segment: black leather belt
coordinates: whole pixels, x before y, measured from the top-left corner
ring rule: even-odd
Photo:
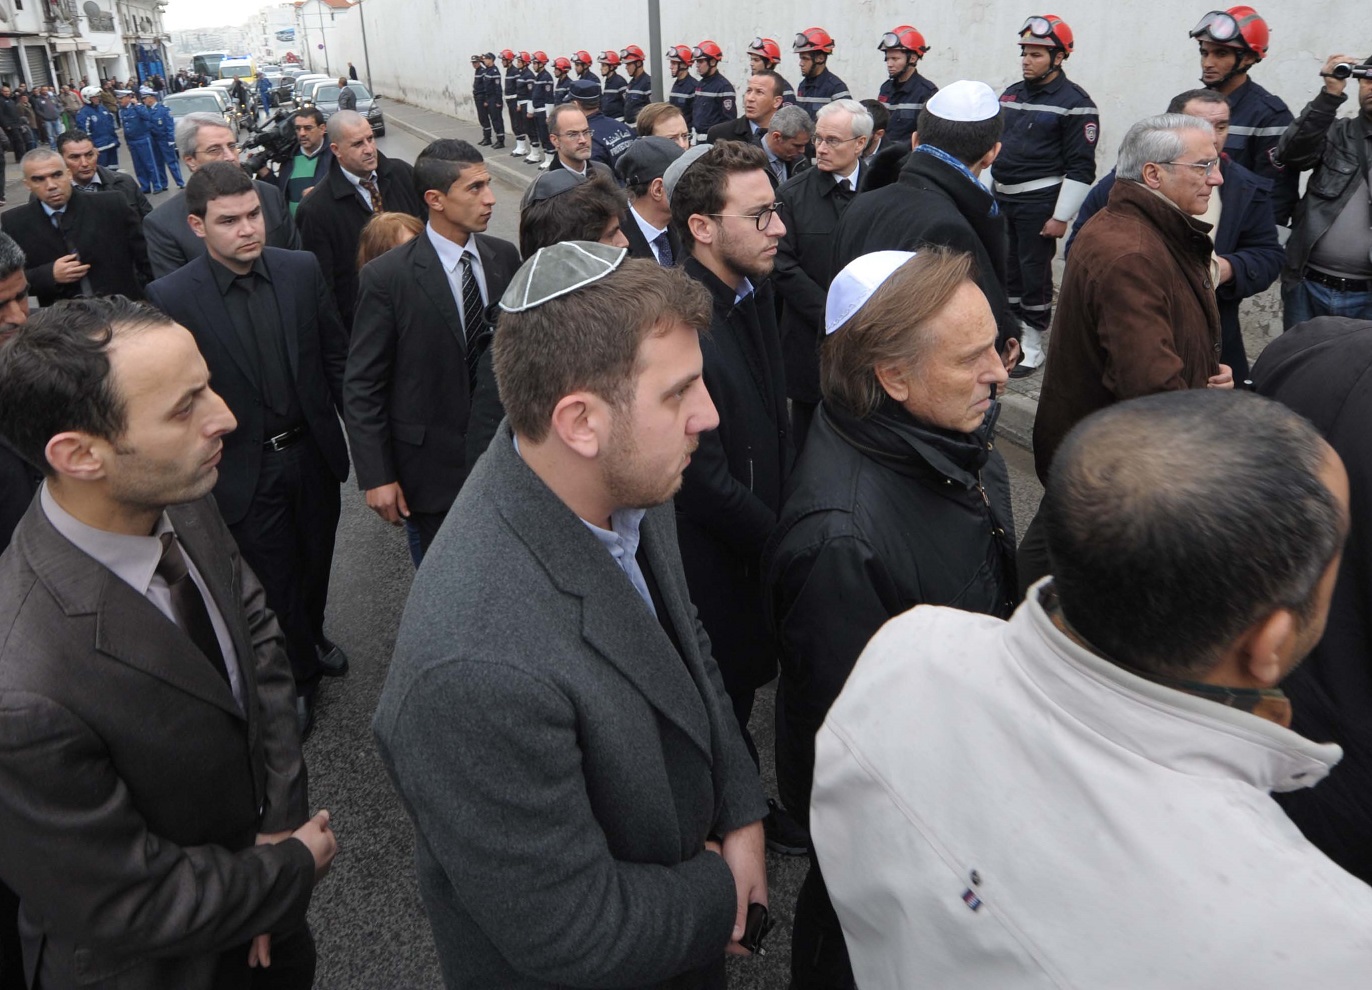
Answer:
[[[1329,274],[1307,267],[1303,275],[1304,279],[1317,283],[1338,291],[1349,292],[1367,292],[1372,289],[1372,279],[1357,279],[1341,277]]]
[[[295,445],[306,435],[306,428],[301,426],[290,429],[264,440],[263,445],[265,449],[275,452],[283,451]]]

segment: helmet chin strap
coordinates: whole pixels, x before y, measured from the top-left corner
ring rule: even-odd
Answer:
[[[1248,53],[1238,49],[1233,49],[1235,53],[1235,60],[1232,69],[1218,80],[1212,83],[1206,83],[1202,78],[1201,83],[1205,88],[1218,90],[1235,77],[1248,71],[1256,62],[1245,64],[1245,58]]]
[[[1065,55],[1055,60],[1053,57],[1059,51],[1056,49],[1049,49],[1050,53],[1050,67],[1042,73],[1035,77],[1024,79],[1025,83],[1029,85],[1034,85],[1044,81],[1061,69],[1062,64],[1065,60]]]

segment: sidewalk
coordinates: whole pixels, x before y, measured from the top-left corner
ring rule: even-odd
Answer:
[[[442,138],[461,138],[476,144],[481,138],[480,125],[452,115],[413,106],[388,96],[383,104],[388,123],[427,142]],[[1026,379],[1010,381],[1001,395],[1002,409],[997,428],[998,435],[1028,451],[1032,451],[1032,428],[1038,405],[1042,375],[1042,371]],[[522,192],[538,173],[536,169],[509,155],[508,151],[494,152],[486,151],[487,167],[491,174]],[[513,137],[507,134],[507,145],[513,148]]]

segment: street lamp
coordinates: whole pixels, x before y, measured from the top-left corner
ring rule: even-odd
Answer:
[[[364,67],[367,88],[374,98],[376,94],[372,84],[370,73],[369,53],[364,15],[362,7],[362,0],[355,0],[354,5],[357,9],[361,28],[361,34],[364,51]]]

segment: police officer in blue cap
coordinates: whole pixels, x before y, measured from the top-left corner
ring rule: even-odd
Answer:
[[[472,96],[479,123],[484,136],[478,144],[482,146],[490,146],[492,142],[492,130],[486,89],[487,85],[484,63],[480,54],[473,54],[470,59],[473,70]]]
[[[494,141],[491,145],[493,150],[505,148],[504,137],[503,104],[502,95],[503,89],[501,71],[495,66],[496,58],[495,52],[487,52],[482,55],[483,66],[482,71],[487,116],[494,134]]]
[[[153,89],[144,87],[140,92],[143,106],[148,112],[150,131],[149,135],[154,155],[154,171],[158,193],[167,189],[166,173],[170,173],[178,188],[184,188],[185,183],[180,170],[179,158],[174,139],[175,120],[169,108],[159,102]]]
[[[146,194],[154,192],[156,164],[152,138],[152,122],[148,110],[137,103],[131,90],[120,89],[116,91],[120,107],[119,115],[141,190]]]

